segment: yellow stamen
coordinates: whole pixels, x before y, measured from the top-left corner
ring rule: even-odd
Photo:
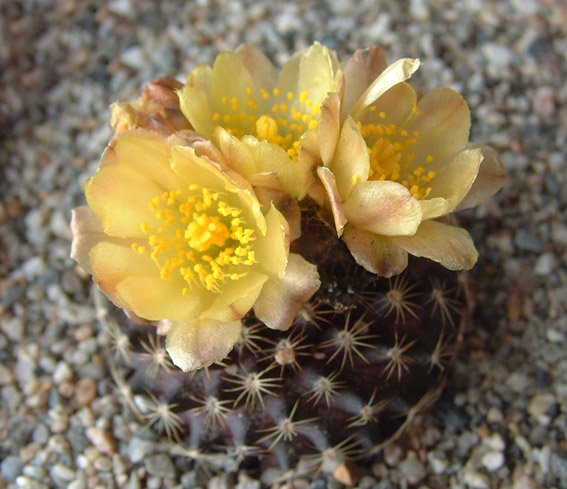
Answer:
[[[396,124],[363,124],[359,122],[359,129],[369,148],[370,164],[369,180],[386,180],[399,182],[407,188],[416,199],[426,199],[432,191],[432,187],[428,184],[437,176],[435,171],[426,167],[433,163],[433,157],[429,154],[422,164],[414,164],[415,154],[409,149],[417,144],[418,131],[415,131],[411,138],[407,130],[398,128]],[[382,119],[386,119],[387,114],[382,111],[377,114]],[[375,111],[376,107],[371,107],[370,112]]]
[[[180,279],[186,284],[181,291],[186,296],[197,283],[211,292],[220,292],[226,280],[238,280],[247,274],[247,268],[256,263],[253,247],[255,236],[255,230],[248,227],[245,219],[241,216],[242,210],[231,205],[224,194],[207,188],[202,188],[193,184],[185,190],[177,190],[163,193],[150,201],[150,207],[161,224],[154,228],[147,222],[141,224],[142,231],[148,235],[147,241],[149,249],[136,243],[132,245],[132,249],[140,254],[148,253],[159,269],[160,278],[169,281]]]

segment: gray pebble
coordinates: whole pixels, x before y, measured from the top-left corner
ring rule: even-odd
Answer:
[[[169,478],[175,475],[175,468],[171,460],[167,455],[163,454],[158,454],[149,456],[145,460],[145,466],[149,474],[158,477]]]
[[[403,460],[399,466],[400,471],[404,479],[405,479],[411,484],[417,484],[426,476],[426,472],[424,466],[418,458],[415,452],[409,452],[407,457]]]
[[[536,235],[524,229],[519,229],[516,233],[515,238],[515,242],[518,247],[519,248],[526,251],[537,252],[543,251],[543,244],[540,238]]]
[[[133,437],[128,444],[128,449],[126,454],[130,460],[134,463],[138,463],[145,459],[148,454],[152,453],[155,449],[156,443],[143,439],[137,437]]]
[[[22,461],[19,456],[9,455],[0,463],[0,472],[4,478],[9,481],[13,481],[22,473],[23,465]]]
[[[556,259],[554,254],[550,252],[543,254],[539,256],[535,263],[534,270],[536,274],[540,276],[544,276],[550,274],[554,269],[556,265]]]

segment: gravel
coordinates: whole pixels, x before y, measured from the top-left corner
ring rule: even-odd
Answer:
[[[480,261],[469,277],[478,307],[450,381],[440,401],[426,413],[418,416],[409,431],[386,449],[360,481],[360,488],[431,487],[536,489],[567,487],[567,174],[565,142],[567,138],[567,10],[561,0],[388,1],[355,0],[265,2],[112,0],[108,2],[69,0],[24,0],[0,5],[0,91],[0,433],[0,488],[196,488],[231,487],[259,489],[258,475],[207,475],[185,457],[169,454],[167,445],[140,426],[122,404],[110,378],[108,344],[97,321],[89,279],[70,258],[69,210],[83,202],[82,183],[93,172],[110,133],[107,125],[111,101],[134,99],[148,80],[165,74],[183,79],[190,68],[211,61],[220,50],[234,48],[242,42],[256,43],[278,64],[316,39],[337,50],[343,59],[359,47],[382,43],[392,60],[405,56],[421,57],[423,65],[414,80],[426,89],[445,84],[459,90],[469,102],[473,118],[472,141],[493,145],[499,152],[510,176],[504,189],[488,204],[460,215],[480,250]],[[296,487],[339,489],[336,480],[296,481]]]

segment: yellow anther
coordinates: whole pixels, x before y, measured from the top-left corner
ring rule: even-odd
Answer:
[[[272,92],[275,97],[279,97],[280,95],[280,89],[276,87],[276,88],[273,89]]]
[[[249,86],[245,88],[245,90],[248,95],[251,95],[253,92],[253,87]]]
[[[286,95],[287,99],[291,101],[292,100],[294,99],[294,94],[292,93],[294,92],[288,91]]]

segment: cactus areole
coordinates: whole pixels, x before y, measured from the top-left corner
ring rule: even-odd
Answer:
[[[163,78],[150,83],[136,103],[114,103],[111,122],[114,133],[95,174],[85,183],[87,205],[73,211],[73,257],[91,275],[102,294],[98,305],[115,355],[108,362],[125,407],[169,438],[174,452],[223,471],[254,467],[263,471],[263,481],[272,482],[323,472],[353,482],[355,464],[363,466],[440,394],[462,339],[463,324],[470,312],[464,274],[479,256],[468,232],[451,222],[452,212],[479,204],[500,189],[506,175],[493,149],[469,144],[470,115],[464,99],[450,88],[439,88],[419,97],[408,81],[420,61],[407,58],[389,64],[381,48],[363,49],[341,64],[333,51],[316,43],[277,70],[256,48],[247,45],[219,55],[212,66],[195,67],[185,83]]]

